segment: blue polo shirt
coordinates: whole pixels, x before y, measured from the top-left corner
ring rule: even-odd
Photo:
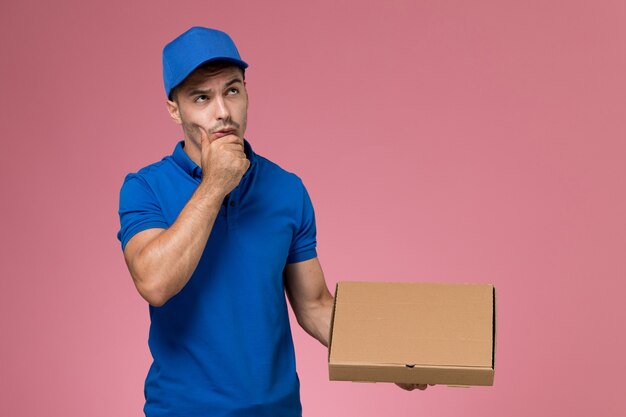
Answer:
[[[282,272],[286,264],[299,262],[316,257],[316,227],[312,203],[300,178],[254,152],[246,139],[243,146],[251,166],[222,205],[197,268],[184,288],[161,307],[149,306],[151,322],[148,342],[153,360],[145,382],[146,416],[194,417],[203,416],[222,417],[250,416],[287,417],[301,416],[299,385],[284,289]],[[133,235],[148,228],[169,228],[201,181],[201,169],[186,154],[182,140],[176,146],[172,155],[126,176],[121,189],[119,211],[121,226],[118,236],[123,249]]]

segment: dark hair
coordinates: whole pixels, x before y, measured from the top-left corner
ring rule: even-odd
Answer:
[[[188,75],[182,82],[177,85],[171,90],[169,99],[178,102],[178,94],[180,89],[191,75],[197,71],[203,71],[216,72],[219,70],[230,67],[235,67],[241,69],[242,73],[243,80],[245,81],[245,69],[229,61],[213,61],[211,62],[205,63],[196,68],[193,72]]]

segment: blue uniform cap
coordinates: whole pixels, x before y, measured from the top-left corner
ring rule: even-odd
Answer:
[[[163,77],[166,94],[169,100],[172,89],[184,81],[196,68],[205,63],[215,61],[229,61],[245,70],[249,65],[241,59],[235,44],[228,34],[218,30],[201,27],[192,27],[165,46],[163,50]]]

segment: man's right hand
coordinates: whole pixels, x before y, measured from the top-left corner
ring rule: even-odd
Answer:
[[[201,131],[201,167],[203,171],[203,175],[202,182],[210,184],[212,188],[218,190],[225,196],[231,192],[239,183],[250,165],[250,162],[245,155],[243,139],[233,134],[227,135],[216,139],[211,142],[208,135],[203,128]]]

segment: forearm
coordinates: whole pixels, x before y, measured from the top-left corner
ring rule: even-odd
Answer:
[[[149,297],[152,305],[162,305],[181,290],[186,285],[197,266],[207,242],[220,208],[224,195],[218,191],[211,188],[203,181],[195,191],[181,211],[177,219],[169,228],[164,230],[144,247],[137,258],[136,265],[137,284]]]
[[[332,312],[334,300],[332,296],[328,293],[325,297],[321,299],[316,303],[309,306],[297,315],[298,322],[305,331],[325,346],[328,348],[330,336],[330,328],[332,316]]]

